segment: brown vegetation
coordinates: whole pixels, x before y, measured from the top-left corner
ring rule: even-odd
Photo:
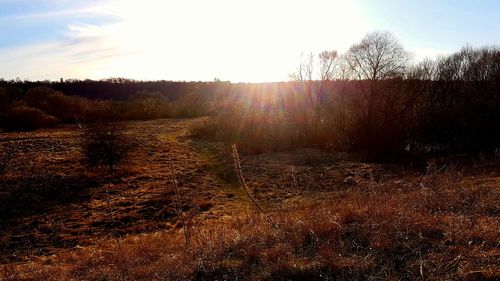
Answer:
[[[0,175],[4,174],[7,169],[11,163],[12,163],[16,153],[15,149],[11,146],[8,145],[0,147]]]
[[[495,280],[500,270],[498,260],[500,185],[496,162],[457,163],[453,166],[447,160],[431,161],[420,172],[405,166],[358,163],[356,155],[332,154],[313,149],[255,155],[240,155],[239,168],[244,175],[246,188],[266,213],[252,212],[252,204],[241,188],[211,175],[209,152],[192,149],[186,129],[201,120],[163,121],[130,123],[128,132],[141,139],[142,148],[132,154],[126,170],[112,176],[89,173],[80,165],[78,127],[2,136],[2,140],[17,143],[16,149],[23,151],[2,179],[2,198],[2,263],[0,276],[7,280],[112,280],[135,279],[184,280],[228,279],[251,280],[366,280],[376,278],[400,280]],[[226,160],[220,168],[234,173],[231,156],[222,143],[196,142],[192,146],[211,151]],[[22,165],[31,156],[30,166]],[[179,186],[171,185],[171,178]]]
[[[38,87],[30,88],[24,92],[20,88],[10,87],[0,88],[0,128],[9,131],[30,131],[41,128],[45,128],[60,124],[77,124],[99,122],[111,122],[133,120],[147,120],[171,117],[190,118],[208,114],[210,107],[208,97],[203,97],[196,93],[185,94],[172,101],[158,92],[149,92],[145,90],[140,90],[125,100],[92,100],[78,96],[68,96],[46,85]]]
[[[17,106],[12,108],[11,108],[5,112],[4,121],[4,125],[6,129],[11,130],[29,131],[38,128],[43,128],[50,127],[58,123],[58,119],[55,117],[47,114],[40,109],[27,106]]]
[[[16,156],[0,179],[0,263],[25,262],[39,255],[51,255],[78,245],[88,245],[99,239],[160,230],[171,230],[181,226],[173,187],[167,181],[170,177],[169,159],[172,153],[176,164],[176,176],[179,183],[182,215],[200,207],[200,218],[214,216],[211,212],[226,196],[220,189],[215,178],[204,170],[204,160],[185,144],[176,140],[186,134],[187,127],[192,121],[159,120],[152,122],[131,122],[127,124],[127,134],[141,144],[140,148],[131,152],[125,165],[110,175],[106,169],[87,169],[81,143],[81,130],[77,125],[31,132],[4,133],[0,135],[0,147],[13,147]]]
[[[103,280],[143,279],[178,280],[369,280],[380,278],[390,280],[495,280],[500,277],[498,242],[500,238],[498,230],[499,199],[498,178],[485,179],[479,182],[466,178],[457,178],[457,173],[451,170],[445,173],[428,176],[407,177],[397,181],[363,181],[348,190],[337,190],[327,199],[308,201],[283,206],[272,214],[275,225],[270,224],[259,214],[242,215],[236,218],[198,226],[192,236],[189,250],[184,251],[179,235],[162,233],[133,237],[116,242],[105,242],[23,266],[4,267],[4,276],[28,280]]]

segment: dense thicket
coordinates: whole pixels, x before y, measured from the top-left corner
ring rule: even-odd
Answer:
[[[343,76],[325,80],[326,75],[320,75],[316,80],[307,74],[293,82],[255,85],[234,85],[230,94],[225,95],[216,119],[201,126],[193,133],[217,138],[239,144],[245,151],[258,152],[305,146],[319,146],[362,153],[368,159],[394,159],[408,152],[443,154],[449,153],[490,154],[498,153],[500,146],[500,49],[496,47],[487,47],[476,49],[466,47],[457,53],[431,61],[427,60],[417,65],[410,65],[402,52],[393,68],[385,67],[388,63],[383,60],[356,64],[350,69],[351,73],[341,72]],[[342,59],[357,61],[366,59],[363,54],[353,59],[347,56]],[[326,70],[324,61],[320,60],[319,69]],[[346,67],[346,61],[340,61],[338,68]],[[376,53],[369,49],[368,58]],[[366,41],[355,47],[366,47]],[[299,69],[311,69],[310,65]]]
[[[210,83],[164,82],[137,82],[126,80],[111,81],[78,81],[56,82],[0,81],[0,127],[8,131],[27,130],[48,127],[61,123],[79,123],[109,121],[140,120],[175,117],[193,117],[207,114],[210,109],[208,103],[214,99],[214,86]],[[158,88],[162,91],[150,91]]]
[[[47,81],[22,81],[18,79],[10,81],[0,80],[0,87],[15,87],[22,91],[26,91],[32,88],[43,87],[48,87],[61,92],[69,96],[78,96],[87,98],[93,100],[106,100],[125,101],[134,99],[138,92],[143,92],[158,93],[162,96],[172,101],[180,99],[183,95],[195,92],[202,92],[207,96],[212,95],[225,86],[231,85],[225,82],[191,82],[169,81],[138,81],[120,78],[111,78],[109,79],[96,81],[92,80],[63,80],[55,82]]]

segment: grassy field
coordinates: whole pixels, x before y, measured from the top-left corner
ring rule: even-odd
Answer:
[[[198,140],[190,136],[190,128],[204,121],[200,118],[128,122],[127,133],[140,144],[118,171],[111,175],[99,169],[89,169],[83,165],[80,144],[82,129],[77,126],[66,126],[33,132],[0,134],[0,147],[14,144],[17,157],[0,181],[0,279],[5,280],[379,280],[499,280],[500,274],[500,174],[498,162],[478,162],[458,165],[444,161],[430,162],[417,167],[407,165],[364,163],[354,154],[325,152],[317,149],[306,149],[241,156],[241,170],[252,198],[246,195],[235,174],[230,147],[221,143]],[[259,211],[251,199],[255,200],[263,211]]]

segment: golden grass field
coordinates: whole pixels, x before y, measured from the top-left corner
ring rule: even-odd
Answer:
[[[100,169],[89,169],[82,165],[80,147],[81,128],[75,125],[24,133],[0,133],[0,145],[14,144],[18,153],[11,168],[0,179],[0,280],[380,280],[499,280],[500,274],[500,172],[497,163],[474,163],[465,165],[439,164],[418,168],[394,164],[361,163],[355,154],[325,152],[315,149],[306,149],[241,156],[241,170],[251,195],[265,211],[259,213],[240,185],[235,175],[229,146],[221,143],[197,140],[190,136],[190,128],[203,120],[199,118],[128,122],[127,133],[141,144],[115,174],[110,175]],[[178,184],[178,195],[172,181],[174,177]]]

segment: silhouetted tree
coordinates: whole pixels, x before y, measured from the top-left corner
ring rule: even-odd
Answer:
[[[408,66],[411,56],[395,38],[390,32],[373,32],[368,34],[358,43],[351,46],[345,56],[351,71],[351,75],[359,80],[367,80],[374,81],[400,77],[403,75]]]
[[[337,51],[333,50],[334,51],[324,51],[318,54],[317,57],[312,53],[308,54],[300,63],[296,72],[290,75],[291,78],[299,84],[300,93],[304,95],[306,102],[309,108],[303,108],[303,110],[311,110],[313,116],[310,125],[312,129],[313,138],[316,138],[323,120],[323,115],[325,108],[325,104],[329,94],[331,94],[334,86],[333,80],[336,78],[337,61],[338,55]]]
[[[355,102],[357,109],[353,112],[357,112],[358,116],[353,139],[356,145],[361,151],[369,154],[390,152],[386,150],[397,150],[401,148],[403,140],[399,140],[400,145],[390,143],[394,140],[404,138],[403,133],[400,129],[405,126],[400,121],[411,105],[400,85],[410,62],[411,56],[389,32],[373,32],[366,35],[359,43],[352,45],[343,57],[343,61],[347,66],[347,75],[352,79],[356,79],[362,94]]]
[[[498,90],[500,83],[500,49],[496,47],[486,47],[475,49],[467,45],[461,50],[450,55],[441,57],[434,61],[427,61],[417,66],[414,73],[421,86],[425,86],[426,90],[421,95],[422,100],[418,103],[419,120],[417,130],[413,136],[413,144],[417,149],[432,152],[476,153],[481,152],[491,153],[500,146],[500,94]]]

